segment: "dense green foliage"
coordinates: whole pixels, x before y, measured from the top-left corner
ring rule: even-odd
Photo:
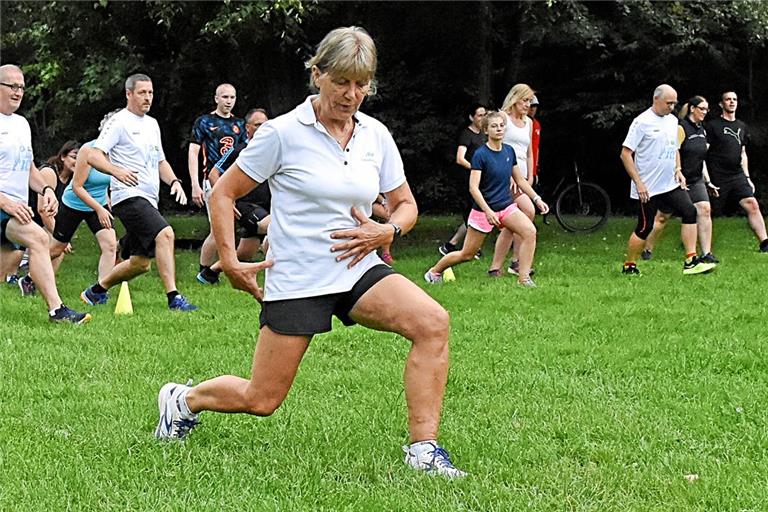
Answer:
[[[658,83],[669,82],[678,89],[681,102],[694,94],[704,94],[714,107],[723,89],[736,89],[741,99],[739,114],[753,129],[751,153],[760,198],[767,200],[768,181],[760,170],[768,168],[767,92],[768,74],[768,3],[742,0],[719,2],[583,2],[551,0],[547,2],[305,2],[294,0],[243,2],[1,2],[2,60],[23,64],[31,86],[22,110],[32,121],[38,157],[52,153],[67,138],[85,139],[94,135],[99,120],[106,111],[124,103],[121,84],[127,73],[142,71],[154,78],[157,96],[153,112],[164,131],[166,151],[178,174],[186,176],[186,146],[193,119],[211,108],[214,86],[230,80],[239,90],[238,114],[255,105],[265,106],[276,115],[298,104],[307,92],[303,62],[328,29],[356,23],[369,29],[380,50],[379,94],[363,107],[383,120],[393,132],[404,155],[409,179],[423,206],[428,209],[455,209],[464,194],[465,183],[453,164],[456,134],[465,121],[463,111],[476,98],[498,106],[513,82],[528,82],[539,92],[543,129],[542,152],[543,179],[554,182],[570,170],[574,158],[607,188],[620,208],[626,203],[627,180],[617,157],[629,121],[650,103],[651,92]]]
[[[437,258],[436,244],[452,230],[457,219],[422,218],[414,231],[394,246],[395,268],[425,287],[452,315],[451,369],[440,436],[458,465],[473,474],[464,481],[448,482],[419,475],[403,466],[400,445],[407,439],[401,375],[408,344],[395,335],[342,326],[313,340],[287,402],[270,418],[204,413],[201,425],[185,443],[157,443],[151,435],[157,420],[156,393],[166,380],[204,379],[220,374],[249,375],[259,308],[253,300],[225,285],[204,288],[194,282],[197,253],[178,251],[179,286],[202,310],[188,315],[168,312],[156,271],[130,282],[135,315],[113,317],[114,296],[107,307],[94,308],[94,321],[81,327],[48,324],[42,299],[21,299],[16,289],[0,286],[2,328],[0,338],[0,511],[211,511],[467,510],[482,511],[763,511],[768,500],[766,442],[768,375],[766,371],[764,269],[768,255],[758,253],[750,229],[739,219],[715,220],[716,252],[724,262],[712,275],[682,276],[680,249],[673,225],[638,279],[617,272],[632,219],[612,219],[604,231],[584,237],[568,235],[555,226],[540,226],[536,290],[518,288],[510,277],[487,279],[488,258],[456,267],[457,282],[427,288],[420,276]],[[61,294],[70,304],[93,278],[97,257],[92,235],[82,227],[60,272]],[[199,216],[170,220],[181,237],[194,233],[203,219]]]

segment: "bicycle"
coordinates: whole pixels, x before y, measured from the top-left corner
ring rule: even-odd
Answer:
[[[574,233],[589,233],[598,230],[606,223],[611,211],[611,206],[609,197],[605,190],[598,185],[590,182],[582,182],[577,164],[574,160],[575,183],[571,183],[561,190],[562,186],[566,183],[566,177],[561,178],[551,196],[555,198],[553,211],[558,222],[564,230]],[[543,223],[549,224],[546,214]]]

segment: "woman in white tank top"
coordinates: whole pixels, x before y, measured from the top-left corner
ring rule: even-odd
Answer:
[[[501,110],[507,115],[507,126],[504,136],[503,143],[510,145],[514,149],[520,171],[526,178],[531,186],[533,185],[533,174],[529,172],[533,159],[531,143],[532,133],[532,123],[527,114],[535,92],[530,86],[521,83],[513,86],[504,100]],[[488,272],[489,276],[499,276],[507,254],[512,246],[514,238],[511,232],[504,228],[497,239],[492,262]],[[515,201],[519,209],[533,221],[535,214],[535,207],[528,196],[514,190]],[[512,260],[508,269],[508,273],[517,274],[517,258],[516,249],[520,244],[515,242]]]

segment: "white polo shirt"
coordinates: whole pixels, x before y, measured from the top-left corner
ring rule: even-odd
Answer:
[[[127,186],[112,176],[110,184],[113,205],[132,197],[144,197],[157,209],[159,194],[159,163],[165,159],[159,126],[156,120],[148,115],[137,116],[125,108],[110,118],[93,146],[108,154],[111,162],[118,166],[138,172],[138,186]]]
[[[14,201],[26,204],[28,200],[29,182],[29,173],[33,158],[33,153],[31,141],[31,131],[27,120],[21,116],[14,113],[9,115],[0,114],[0,192]]]
[[[310,97],[295,109],[262,125],[235,162],[250,177],[260,183],[269,180],[272,195],[271,222],[269,228],[269,250],[266,258],[274,260],[274,266],[266,270],[264,301],[273,301],[318,296],[349,291],[366,271],[382,262],[374,251],[349,270],[349,259],[338,262],[334,258],[341,253],[331,253],[330,246],[343,240],[330,239],[331,232],[356,228],[358,224],[350,212],[353,205],[366,216],[371,216],[372,205],[378,194],[394,190],[406,181],[401,157],[392,136],[382,123],[360,112],[356,114],[354,131],[346,150],[342,148],[316,119]]]
[[[678,149],[678,122],[676,117],[671,114],[660,116],[656,114],[649,108],[633,120],[623,145],[634,152],[634,161],[640,177],[649,191],[649,197],[667,192],[679,187],[675,179],[676,154]],[[636,184],[632,180],[631,185],[630,198],[638,199]]]

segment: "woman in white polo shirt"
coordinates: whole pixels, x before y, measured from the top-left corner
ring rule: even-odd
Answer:
[[[313,335],[331,330],[331,319],[334,315],[347,325],[356,323],[378,330],[398,333],[412,342],[405,369],[405,392],[409,415],[410,444],[404,447],[408,466],[450,477],[463,476],[436,441],[448,369],[448,313],[421,289],[383,263],[374,250],[412,228],[417,218],[417,207],[404,175],[401,157],[391,135],[382,123],[358,111],[365,97],[373,93],[377,58],[375,45],[369,35],[357,26],[332,30],[319,45],[316,54],[306,64],[311,73],[310,84],[319,91],[289,113],[265,123],[215,186],[211,199],[212,224],[223,268],[234,287],[250,292],[262,305],[261,326],[250,379],[224,375],[192,387],[168,382],[159,393],[160,420],[155,434],[159,438],[182,438],[196,425],[200,411],[241,412],[267,417],[284,401]],[[269,229],[270,246],[265,263],[247,263],[236,261],[232,207],[234,200],[268,179],[272,194],[272,219]],[[370,220],[372,205],[380,192],[384,194],[392,212],[386,225]],[[264,292],[257,284],[256,274],[266,268]]]

